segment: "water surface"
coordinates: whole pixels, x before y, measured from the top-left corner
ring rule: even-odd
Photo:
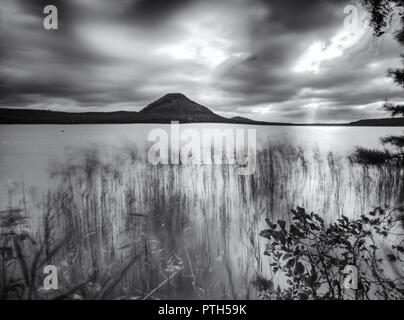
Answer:
[[[57,238],[69,237],[69,244],[59,263],[72,264],[71,271],[77,279],[85,278],[90,269],[104,275],[112,266],[121,265],[134,254],[141,257],[121,282],[116,295],[145,296],[172,275],[172,282],[158,291],[156,297],[177,298],[255,298],[253,279],[257,273],[271,279],[267,259],[263,254],[266,242],[258,235],[266,226],[265,217],[289,219],[289,210],[298,205],[320,214],[330,222],[341,215],[357,216],[375,206],[387,204],[394,205],[399,201],[399,190],[403,190],[401,173],[379,168],[363,168],[349,163],[347,156],[358,145],[370,148],[380,147],[378,140],[381,136],[402,133],[403,128],[361,127],[273,127],[206,124],[181,125],[181,129],[230,128],[256,129],[258,143],[256,172],[250,176],[240,176],[233,165],[201,165],[197,166],[169,165],[152,166],[145,160],[148,133],[155,128],[162,128],[169,132],[169,125],[20,125],[0,126],[0,174],[1,210],[10,205],[24,207],[33,221],[31,228],[40,230],[43,213],[51,211],[57,218]]]

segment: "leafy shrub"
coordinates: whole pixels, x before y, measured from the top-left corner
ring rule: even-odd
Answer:
[[[260,292],[261,297],[268,299],[345,299],[349,298],[362,299],[398,299],[403,296],[402,277],[395,274],[399,272],[396,264],[403,261],[401,257],[404,253],[403,238],[399,231],[403,229],[404,208],[389,210],[378,208],[355,220],[343,216],[334,223],[327,225],[319,215],[312,213],[307,213],[304,208],[297,207],[292,213],[292,220],[289,224],[281,219],[276,222],[267,219],[268,229],[261,232],[261,236],[269,240],[265,254],[271,258],[270,268],[279,281],[278,285]],[[344,282],[346,275],[344,271],[347,266],[354,266],[357,270],[357,290],[349,291],[344,288]],[[389,249],[381,249],[381,242],[392,242]]]

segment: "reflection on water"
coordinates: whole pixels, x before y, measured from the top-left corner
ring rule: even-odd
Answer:
[[[46,166],[50,177],[48,192],[27,187],[22,197],[22,184],[15,185],[3,202],[16,206],[26,206],[31,218],[31,229],[43,230],[43,215],[54,215],[55,240],[63,239],[65,246],[54,263],[69,268],[69,281],[78,281],[92,277],[94,284],[115,268],[136,257],[136,261],[125,273],[109,297],[174,298],[256,298],[252,282],[257,274],[270,278],[268,262],[263,255],[265,242],[258,235],[265,227],[264,218],[268,216],[288,218],[290,209],[298,205],[320,214],[330,221],[341,215],[357,216],[380,204],[397,205],[403,185],[402,172],[380,168],[364,168],[350,164],[345,156],[326,152],[320,148],[300,147],[290,143],[268,143],[263,141],[257,155],[257,167],[253,176],[239,176],[236,165],[151,165],[144,160],[145,149],[128,144],[104,147],[86,147],[71,151]]]

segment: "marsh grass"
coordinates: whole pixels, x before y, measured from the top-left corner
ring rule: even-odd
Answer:
[[[259,235],[264,226],[266,217],[289,219],[289,210],[297,205],[310,208],[321,215],[326,221],[333,221],[343,215],[355,217],[380,204],[394,206],[403,200],[403,172],[399,169],[379,167],[365,167],[350,163],[347,159],[289,145],[269,145],[258,152],[256,172],[250,176],[239,176],[236,165],[151,165],[139,155],[145,153],[129,146],[106,151],[96,147],[78,150],[67,155],[65,160],[54,162],[49,169],[51,186],[43,199],[26,194],[22,185],[10,192],[8,205],[16,204],[24,217],[20,225],[27,224],[46,261],[58,266],[63,290],[56,295],[44,292],[40,287],[42,276],[38,265],[35,272],[35,287],[30,281],[31,294],[20,298],[136,299],[185,298],[205,299],[209,298],[230,299],[257,297],[254,281],[258,275],[268,279],[267,257],[264,258],[265,242]],[[26,252],[24,258],[32,262],[37,251],[23,247],[20,252]],[[14,268],[21,279],[26,279],[26,268],[20,263]],[[11,277],[3,272],[2,292]],[[11,208],[1,213],[7,216]],[[12,250],[18,252],[18,247],[13,245]]]

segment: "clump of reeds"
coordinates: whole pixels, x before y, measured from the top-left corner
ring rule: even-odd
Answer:
[[[252,176],[239,176],[237,165],[151,165],[130,145],[115,149],[86,148],[67,155],[65,161],[54,163],[50,169],[52,186],[39,207],[43,220],[33,227],[37,249],[26,250],[27,240],[20,246],[30,262],[24,267],[16,260],[22,283],[32,285],[31,277],[24,283],[24,273],[31,274],[30,268],[40,247],[40,257],[62,268],[64,291],[59,293],[63,298],[72,297],[87,299],[94,298],[234,298],[254,297],[254,277],[264,271],[265,259],[262,255],[265,245],[258,236],[268,216],[288,219],[289,209],[297,205],[311,207],[329,222],[343,215],[356,216],[376,203],[396,204],[398,191],[403,185],[402,173],[380,168],[365,168],[350,164],[348,160],[330,153],[325,155],[317,151],[285,145],[267,145],[257,153],[257,168]],[[34,289],[18,297],[25,298],[43,297]],[[42,274],[37,264],[35,286],[41,283]],[[7,281],[13,278],[6,273]]]

